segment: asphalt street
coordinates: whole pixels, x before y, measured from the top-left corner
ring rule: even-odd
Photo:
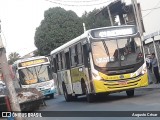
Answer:
[[[159,120],[160,118],[160,117],[120,117],[116,116],[116,112],[127,111],[135,113],[133,112],[135,111],[139,111],[143,112],[148,111],[151,113],[155,111],[156,111],[157,114],[160,115],[160,88],[159,90],[160,85],[158,84],[154,84],[145,88],[137,89],[135,91],[135,96],[130,98],[127,97],[125,92],[111,94],[109,95],[105,98],[101,98],[97,99],[94,103],[88,103],[85,96],[78,98],[76,101],[68,102],[65,101],[63,95],[59,95],[54,98],[56,99],[46,99],[46,102],[47,106],[41,108],[37,111],[45,111],[47,113],[51,111],[53,112],[53,116],[56,114],[54,111],[61,111],[61,113],[58,117],[51,117],[33,118],[29,118],[26,120],[34,120],[32,119],[39,120]],[[63,111],[94,111],[93,113],[93,118],[91,114],[90,117],[66,117],[64,116]],[[115,110],[115,117],[114,115],[111,117],[95,117],[96,112],[95,111],[102,111],[107,113],[107,111],[112,111],[114,112],[112,113],[113,115]]]

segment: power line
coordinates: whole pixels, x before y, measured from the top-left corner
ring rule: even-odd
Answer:
[[[144,14],[143,18],[147,16],[152,12],[154,12],[152,11],[156,9],[152,9],[152,10],[145,15]],[[155,5],[155,7],[153,8],[155,8],[159,5],[160,1]]]
[[[53,0],[51,1],[62,2],[75,2],[73,3],[78,2],[91,2],[96,1],[94,2],[99,1],[103,1],[101,0],[86,0],[88,1],[84,0],[80,1],[72,0],[74,1],[70,0]]]
[[[141,11],[145,11],[152,10],[159,9],[160,7],[154,7],[156,8],[152,8],[143,10]]]
[[[109,2],[113,0],[110,0],[103,2],[95,4],[87,4],[89,5],[83,4],[84,5],[80,4],[79,5],[77,4],[69,4],[58,2],[57,2],[50,0],[44,0],[48,2],[49,2],[60,5],[67,6],[94,6],[104,4]]]

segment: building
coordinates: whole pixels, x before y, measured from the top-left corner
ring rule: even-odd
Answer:
[[[149,35],[145,36],[144,37],[144,41],[143,42],[145,54],[148,54],[155,53],[158,61],[160,66],[160,31],[157,32],[155,32]]]
[[[34,54],[37,50],[37,49],[21,57],[23,60],[23,58],[27,58],[34,57],[36,55]]]

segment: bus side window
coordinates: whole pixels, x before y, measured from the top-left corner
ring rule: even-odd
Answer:
[[[84,63],[85,67],[88,67],[88,63],[89,53],[88,46],[89,45],[85,44],[83,46],[83,53]]]
[[[74,59],[76,66],[78,63],[78,48],[76,44],[75,47],[75,54]]]
[[[65,54],[63,50],[62,55],[62,69],[65,69],[66,68],[65,59]]]
[[[53,79],[52,72],[52,70],[50,66],[47,66],[47,68],[49,79]]]
[[[57,53],[56,58],[56,62],[57,70],[61,70],[59,68],[59,64],[58,60],[59,62],[58,55]]]
[[[62,68],[62,62],[61,59],[62,61],[61,57],[62,59],[61,54],[60,52],[58,55],[58,67],[59,69],[57,70],[61,70]]]
[[[64,56],[63,58],[63,52],[61,52],[60,55],[60,63],[61,69],[64,69],[64,64],[63,60]]]
[[[78,43],[77,46],[77,54],[78,60],[78,64],[82,64],[83,63],[82,52],[81,43]]]
[[[76,46],[72,46],[70,50],[71,52],[71,64],[72,66],[76,66],[78,61],[78,57],[76,53],[78,51],[76,49],[78,48]]]
[[[52,70],[55,74],[57,71],[56,58],[52,57]]]
[[[66,69],[70,69],[70,62],[69,51],[65,53],[65,67]]]

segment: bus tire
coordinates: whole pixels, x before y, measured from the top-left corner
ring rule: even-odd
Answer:
[[[82,94],[86,94],[86,85],[84,79],[82,77],[81,82]]]
[[[133,97],[134,95],[134,90],[127,90],[126,93],[128,97]]]
[[[63,92],[64,96],[66,101],[69,102],[72,100],[72,96],[68,94],[65,84],[64,83],[62,84]]]
[[[95,101],[95,96],[92,94],[87,94],[87,102],[91,103]]]
[[[48,96],[52,99],[54,99],[54,93],[53,93]]]
[[[86,90],[86,94],[87,102],[91,103],[95,101],[95,95],[94,95],[90,93],[89,94],[87,88]]]

